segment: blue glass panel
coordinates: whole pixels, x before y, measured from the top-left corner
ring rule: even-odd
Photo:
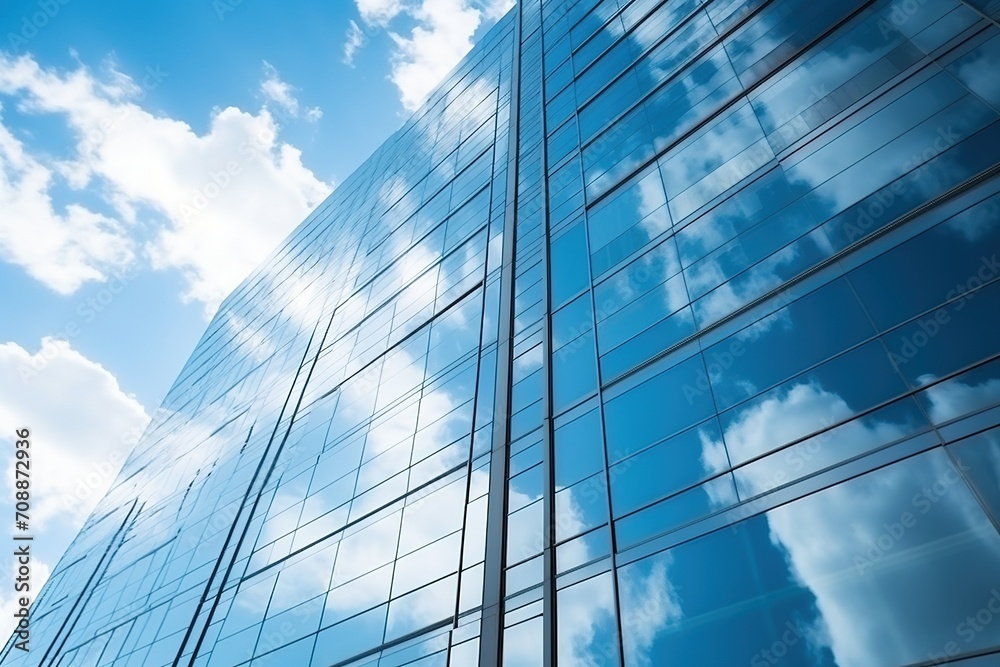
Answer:
[[[710,446],[720,439],[719,427],[714,419],[679,434],[613,466],[609,471],[613,512],[615,516],[621,516],[708,478],[729,467],[724,450],[720,451],[722,460]]]
[[[586,260],[588,253],[584,225],[580,223],[551,243],[550,291],[553,308],[560,306],[569,298],[589,285],[589,277]]]
[[[556,487],[561,488],[569,486],[601,470],[604,464],[599,411],[592,410],[555,429],[554,437],[554,473]]]
[[[812,365],[822,361],[872,336],[875,332],[846,281],[839,280],[825,286],[745,328],[706,350],[705,357],[716,404],[721,411],[742,401]]]
[[[995,196],[964,211],[918,236],[882,254],[849,274],[849,280],[879,328],[885,330],[956,298],[1000,275],[1000,267],[984,249],[1000,245],[1000,197]],[[958,310],[960,303],[952,306]]]
[[[557,640],[560,653],[560,662],[576,662],[597,667],[615,667],[619,664],[618,653],[618,627],[614,604],[613,575],[609,572],[558,591],[556,600],[557,614]]]
[[[1000,629],[988,628],[957,639],[956,624],[989,602],[992,588],[1000,584],[1000,538],[941,449],[868,474],[747,521],[734,530],[722,530],[621,568],[618,574],[626,665],[665,664],[672,656],[683,655],[694,664],[768,664],[779,656],[790,664],[831,666],[873,659],[879,664],[917,664],[960,640],[968,651],[991,646],[1000,638]],[[851,618],[868,618],[868,630],[860,633]],[[640,613],[654,608],[653,617],[640,625]],[[884,642],[886,636],[900,637],[902,641]],[[652,593],[658,604],[648,603]]]
[[[597,364],[593,332],[587,332],[552,354],[552,384],[553,410],[556,414],[597,389]]]
[[[605,412],[608,451],[616,456],[641,449],[704,419],[715,412],[711,397],[705,392],[691,392],[692,388],[708,383],[701,356],[695,356],[646,381],[625,393],[607,402]],[[636,419],[636,415],[642,415],[643,419]]]
[[[956,460],[956,465],[971,482],[980,498],[991,513],[994,521],[1000,520],[1000,429],[995,428],[957,442],[949,447]]]

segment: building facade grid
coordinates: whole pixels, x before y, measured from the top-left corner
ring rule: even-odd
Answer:
[[[1000,2],[986,0],[522,0],[485,36],[416,114],[343,184],[223,303],[135,450],[32,606],[32,652],[4,647],[2,664],[59,666],[644,667],[676,664],[829,667],[989,666],[1000,657],[1000,319]]]

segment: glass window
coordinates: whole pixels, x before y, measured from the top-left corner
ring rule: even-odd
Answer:
[[[603,352],[600,361],[600,367],[603,378],[612,379],[627,371],[678,343],[695,332],[696,328],[691,308],[685,307],[634,336],[621,345],[608,352]]]
[[[558,546],[556,550],[556,561],[558,573],[562,573],[607,556],[611,554],[611,536],[609,527],[605,526],[568,541]]]
[[[700,386],[707,386],[707,379],[700,355],[682,362],[607,402],[605,412],[607,436],[607,448],[615,457],[642,449],[714,414],[715,408],[708,391],[691,391]]]
[[[543,667],[543,637],[542,617],[538,617],[504,629],[503,634],[503,646],[508,647],[518,647],[518,651],[504,650],[503,655],[503,667]]]
[[[570,487],[558,490],[555,495],[555,515],[556,541],[562,541],[598,526],[607,523],[607,487],[605,475],[601,472]]]
[[[342,539],[333,575],[333,584],[336,585],[351,580],[380,566],[391,562],[396,552],[401,514],[398,511]]]
[[[885,30],[885,25],[893,25],[895,3],[878,3],[881,10],[864,12],[847,31],[840,31],[793,66],[778,74],[756,91],[752,98],[757,113],[776,150],[783,149],[923,57],[923,53],[909,42],[900,30]],[[922,17],[910,15],[907,22],[915,22]],[[925,14],[925,7],[920,7],[916,13]],[[848,52],[854,55],[849,60],[844,57]]]
[[[519,510],[509,514],[507,527],[506,548],[507,562],[512,565],[527,559],[541,552],[543,548],[543,529],[542,524],[543,514],[542,502],[539,498],[531,504]]]
[[[598,323],[598,335],[602,352],[611,350],[638,333],[659,322],[688,304],[688,297],[683,275],[678,274],[662,283],[658,288],[648,292]]]
[[[1000,276],[1000,268],[983,249],[1000,247],[1000,196],[994,195],[898,246],[887,251],[849,273],[848,278],[874,321],[883,331],[972,290],[993,278]],[[958,309],[960,304],[956,303],[950,307]]]
[[[969,632],[967,642],[956,634],[956,625],[989,602],[994,588],[1000,584],[1000,538],[942,450],[937,449],[835,486],[742,523],[737,530],[721,530],[621,568],[618,575],[626,666],[663,664],[680,654],[694,665],[766,664],[778,654],[789,664],[916,664],[962,640],[962,650],[974,651],[995,646],[1000,640],[1000,628],[989,626],[979,633]],[[865,631],[859,631],[856,618],[866,618]],[[885,642],[886,636],[899,637],[899,641]]]
[[[874,330],[846,281],[839,280],[828,284],[712,346],[705,351],[705,358],[717,406],[723,410],[784,380],[809,366],[822,361],[875,334]]]
[[[647,293],[658,288],[668,279],[676,275],[680,270],[675,240],[671,237],[631,262],[623,268],[603,281],[594,288],[594,297],[597,304],[598,320],[603,320]]]
[[[691,297],[695,300],[769,257],[793,252],[808,239],[824,245],[823,232],[811,232],[817,225],[803,198],[753,227],[749,228],[727,243],[694,263],[685,270],[685,278]]]
[[[982,359],[996,354],[1000,345],[1000,337],[974,334],[993,330],[1000,307],[1000,282],[995,282],[984,288],[967,294],[961,299],[925,315],[884,335],[887,347],[901,373],[915,386],[922,386]]]
[[[874,341],[860,346],[720,415],[726,448],[733,465],[741,463],[795,440],[850,418],[862,411],[902,394],[907,388],[891,365],[885,350],[879,341]],[[796,415],[790,420],[787,415]]]
[[[774,453],[737,468],[733,473],[741,500],[751,498],[874,450],[931,429],[926,418],[911,398],[907,398],[845,423]],[[921,440],[928,446],[940,443],[936,435],[929,434]]]
[[[539,556],[510,568],[506,570],[505,577],[505,587],[507,595],[515,594],[542,583],[543,579],[543,558]]]
[[[402,522],[399,533],[399,554],[408,553],[428,543],[462,528],[467,481],[463,475],[455,481],[418,498],[412,498],[403,512]],[[433,522],[428,521],[428,517],[434,517]]]
[[[557,351],[563,346],[593,328],[593,310],[591,294],[589,290],[552,315],[552,341],[553,349]]]
[[[615,667],[619,666],[618,651],[618,636],[612,573],[608,572],[558,591],[556,604],[558,664],[585,665],[592,667]]]
[[[313,657],[313,662],[325,664],[335,664],[372,647],[381,644],[385,627],[388,605],[384,604],[376,608],[321,631],[317,637]]]
[[[620,550],[638,544],[655,536],[667,533],[718,511],[734,505],[738,500],[737,494],[731,474],[724,474],[648,507],[615,522],[616,544]]]
[[[537,465],[512,477],[509,482],[508,511],[513,512],[528,504],[542,495],[544,466]]]
[[[771,170],[679,230],[675,236],[682,264],[688,266],[720,247],[746,230],[760,223],[784,208],[804,192],[803,188],[793,186],[786,177],[784,170],[779,168]]]
[[[753,173],[775,157],[748,102],[744,103],[709,124],[659,161],[673,219],[681,221],[713,198]]]
[[[564,488],[603,469],[604,464],[603,445],[601,436],[599,411],[595,409],[572,421],[556,428],[554,438],[554,470],[556,488]]]
[[[335,579],[335,585],[328,593],[323,614],[323,624],[328,625],[339,622],[388,599],[390,593],[394,566],[390,563],[340,585]],[[343,558],[357,558],[352,554],[348,555],[345,551]]]
[[[587,332],[552,354],[552,372],[553,412],[558,413],[570,406],[578,400],[597,390],[597,364],[593,332]]]
[[[933,424],[939,425],[1000,403],[1000,358],[953,377],[943,382],[933,383],[915,395]]]
[[[665,205],[666,199],[660,177],[655,168],[650,168],[631,183],[612,195],[588,213],[588,223],[592,260],[595,275],[599,275],[670,228],[670,219]]]
[[[449,536],[400,558],[396,561],[393,576],[391,596],[397,597],[457,571],[462,541],[462,536],[459,531]]]
[[[786,167],[790,179],[803,181],[815,188],[819,197],[810,200],[818,219],[825,219],[844,210],[883,186],[908,173],[936,155],[943,153],[996,118],[996,113],[968,94],[963,86],[946,74],[939,74],[887,103],[876,112],[862,119],[851,119],[854,124],[826,138],[825,142]],[[901,183],[902,190],[894,193],[893,198],[925,200],[926,192]],[[944,138],[941,133],[941,128],[949,128]],[[862,220],[856,219],[853,223],[858,226]]]
[[[713,443],[719,442],[720,433],[717,420],[713,419],[697,427],[688,430],[615,465],[609,471],[613,512],[615,516],[621,516],[730,468],[724,448],[713,447]]]
[[[950,65],[947,69],[972,91],[983,99],[990,103],[995,109],[1000,109],[1000,86],[997,86],[993,78],[982,74],[1000,70],[1000,36],[994,28],[992,37],[982,44]],[[994,15],[1000,14],[1000,5],[994,9]]]
[[[994,521],[1000,521],[1000,428],[994,428],[948,446],[956,459],[956,463],[975,488],[979,496],[992,514]]]
[[[385,641],[392,641],[454,615],[457,603],[457,595],[458,575],[454,575],[419,589],[390,602],[385,637]]]
[[[262,644],[258,643],[258,654],[262,648],[272,652],[253,660],[252,667],[280,667],[284,665],[299,664],[309,664],[313,651],[314,638],[311,636],[287,645],[278,650],[274,651],[273,642]],[[260,641],[264,642],[266,636],[262,636]]]
[[[590,280],[586,265],[587,245],[584,227],[582,222],[571,228],[564,234],[551,242],[551,275],[550,290],[553,308],[560,306],[569,298],[589,286]]]

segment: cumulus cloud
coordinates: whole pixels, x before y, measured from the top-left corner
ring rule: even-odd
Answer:
[[[402,105],[409,111],[416,110],[431,91],[473,46],[473,37],[481,25],[494,22],[515,5],[514,0],[421,0],[415,3],[404,4],[396,0],[354,0],[363,21],[371,26],[387,28],[394,19],[405,15],[415,23],[407,33],[388,30],[395,45],[390,79],[399,89]]]
[[[958,639],[956,624],[990,596],[990,580],[983,578],[1000,557],[992,527],[942,451],[936,450],[774,510],[767,514],[771,541],[782,550],[795,580],[814,594],[820,616],[813,639],[828,645],[838,666],[855,667],[916,663]],[[974,650],[995,641],[995,633],[982,633],[973,645],[962,639],[963,650]],[[906,512],[913,519],[899,532],[893,532]]]
[[[680,597],[669,578],[669,569],[674,559],[669,552],[663,552],[654,558],[648,559],[622,569],[619,575],[624,650],[626,662],[644,667],[651,664],[649,654],[659,634],[682,620],[684,615]]]
[[[926,396],[930,405],[930,417],[935,424],[939,424],[1000,402],[1000,379],[992,378],[977,384],[969,384],[962,376],[935,385],[926,389]],[[933,376],[925,375],[917,379],[923,384],[928,384],[934,380]]]
[[[109,274],[128,265],[134,258],[126,226],[116,220],[78,204],[56,207],[48,192],[54,180],[53,172],[31,156],[22,143],[2,124],[3,120],[0,115],[0,207],[5,213],[0,219],[0,258],[23,267],[31,276],[61,294],[72,293],[85,282],[105,280]]]
[[[360,13],[362,18],[366,23],[378,25],[384,25],[403,11],[403,4],[398,0],[355,0],[356,5]]]
[[[363,29],[353,20],[351,20],[346,35],[342,62],[352,67],[355,55],[365,44],[367,40]]]
[[[54,520],[69,520],[74,530],[78,529],[106,489],[149,419],[143,406],[131,395],[124,392],[111,372],[74,350],[68,341],[43,338],[39,350],[31,352],[12,342],[0,344],[0,370],[9,381],[0,386],[0,430],[8,440],[16,429],[27,427],[33,432],[31,452],[33,524],[39,528]],[[10,470],[7,484],[14,478]]]
[[[27,268],[33,277],[61,293],[70,293],[86,281],[99,281],[143,255],[155,268],[179,270],[186,280],[185,299],[203,303],[208,314],[332,189],[303,165],[300,150],[278,139],[280,127],[267,105],[298,107],[286,83],[264,71],[268,103],[255,114],[232,107],[215,110],[207,132],[200,135],[185,122],[151,113],[140,105],[147,92],[170,75],[152,67],[137,81],[116,70],[100,77],[84,66],[68,72],[42,68],[29,54],[15,59],[0,53],[0,94],[14,97],[23,113],[57,115],[77,140],[70,157],[47,166],[0,126],[0,203],[15,214],[0,219],[0,250],[4,259]],[[105,210],[95,211],[71,200],[84,198],[76,192],[84,189],[100,198]],[[51,188],[59,183],[68,186],[70,203],[58,207],[52,200]]]
[[[29,598],[34,600],[50,573],[49,562],[55,562],[113,480],[133,444],[149,420],[144,407],[123,391],[112,374],[71,347],[68,342],[44,338],[39,349],[31,352],[12,342],[0,344],[0,376],[8,379],[0,387],[0,439],[12,452],[15,430],[25,428],[30,429],[31,508],[29,512],[30,535],[45,535],[33,555]],[[8,456],[4,474],[3,506],[6,515],[14,516],[14,456]],[[9,636],[14,626],[15,597],[5,594],[0,599],[0,636]],[[10,573],[13,563],[8,555],[0,561],[3,571]]]
[[[303,115],[307,120],[314,121],[322,117],[322,112],[318,107],[314,107],[302,110],[298,99],[294,96],[292,86],[281,79],[279,74],[275,67],[264,60],[263,65],[264,77],[260,85],[260,91],[266,99],[275,104],[283,115],[297,119]]]

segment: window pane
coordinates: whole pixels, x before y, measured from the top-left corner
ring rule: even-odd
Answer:
[[[588,255],[584,228],[582,221],[551,243],[551,276],[550,289],[553,309],[560,306],[569,298],[589,285],[589,277],[586,260]]]

